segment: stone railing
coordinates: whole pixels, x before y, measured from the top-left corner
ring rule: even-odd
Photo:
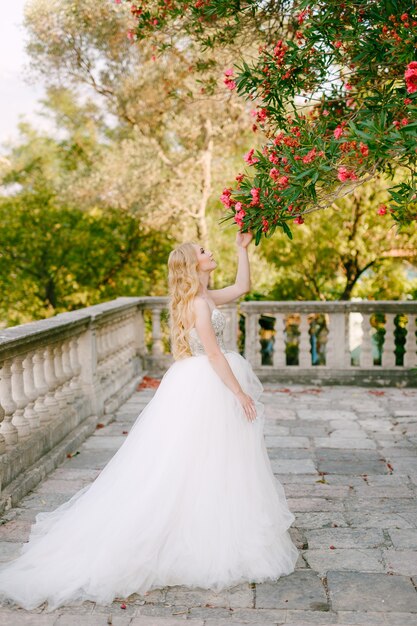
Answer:
[[[374,384],[407,386],[416,383],[417,354],[416,337],[417,302],[399,301],[322,302],[296,301],[281,302],[263,301],[257,302],[241,302],[240,311],[245,319],[244,353],[262,380],[276,380],[305,383],[319,383]]]
[[[0,511],[12,506],[94,430],[98,422],[110,419],[109,414],[131,394],[141,377],[144,331],[142,310],[138,306],[138,298],[120,298],[114,301],[59,315],[49,319],[0,330]]]
[[[0,511],[13,505],[82,442],[96,427],[98,422],[108,422],[112,413],[133,391],[144,372],[160,376],[171,363],[166,312],[167,298],[123,298],[40,321],[0,331]],[[262,380],[308,383],[337,382],[364,384],[392,384],[403,386],[415,384],[417,302],[248,302],[221,307],[226,316],[225,343],[228,348],[243,352]]]

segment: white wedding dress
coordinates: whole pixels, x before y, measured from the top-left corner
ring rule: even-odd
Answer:
[[[263,436],[264,408],[259,398],[263,388],[248,362],[237,352],[226,350],[223,343],[224,314],[218,309],[213,309],[212,320],[218,342],[243,390],[255,399],[257,420],[248,421],[237,399],[212,368],[194,328],[189,336],[193,356],[174,362],[165,374],[157,391],[135,422],[127,438],[93,483],[84,487],[54,511],[38,513],[27,543],[23,544],[20,556],[0,568],[0,598],[10,600],[27,609],[33,609],[47,600],[46,610],[51,611],[64,604],[78,604],[87,599],[105,605],[114,599],[171,585],[206,588],[216,591],[244,582],[260,582],[293,572],[298,553],[287,531],[295,518],[288,508],[283,488],[273,474]]]

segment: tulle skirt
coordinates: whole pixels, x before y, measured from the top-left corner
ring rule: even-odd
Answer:
[[[179,585],[218,590],[244,582],[260,582],[293,572],[298,553],[287,532],[294,519],[287,505],[283,487],[273,475],[263,436],[264,408],[259,399],[263,387],[249,363],[238,352],[228,351],[225,355],[242,388],[255,399],[257,420],[249,422],[235,396],[217,375],[205,355],[191,357],[175,362],[166,372],[156,393],[134,423],[127,438],[93,483],[84,487],[54,511],[38,513],[27,541],[16,559],[0,567],[0,598],[14,601],[23,608],[32,609],[47,601],[46,611],[50,611],[64,604],[78,604],[87,599],[105,605],[114,599],[166,586]]]

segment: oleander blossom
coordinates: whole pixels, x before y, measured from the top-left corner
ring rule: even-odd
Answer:
[[[407,89],[407,93],[413,93],[417,92],[417,61],[413,61],[408,64],[404,76],[406,84]]]
[[[349,170],[346,166],[342,166],[338,168],[338,172],[337,177],[341,182],[345,182],[349,180],[357,180],[357,176],[353,170]]]

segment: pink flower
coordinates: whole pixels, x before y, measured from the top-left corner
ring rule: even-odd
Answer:
[[[235,81],[230,79],[227,77],[224,78],[224,83],[227,89],[232,90],[234,90],[236,87],[236,83]]]
[[[236,212],[238,212],[242,210],[242,203],[240,202],[238,202],[236,203],[234,208]]]
[[[387,209],[386,205],[382,204],[381,204],[378,209],[377,212],[378,215],[385,215],[387,213]]]
[[[357,180],[357,175],[351,170],[344,166],[342,166],[338,168],[338,176],[337,174],[338,179],[342,182],[346,182],[348,180]]]
[[[407,88],[407,93],[415,93],[417,90],[417,62],[413,61],[408,64],[404,76]]]
[[[401,125],[404,126],[408,124],[409,122],[410,121],[406,118],[402,118],[404,119],[401,119]]]
[[[338,41],[335,41],[334,45],[336,48],[340,48],[342,46],[342,42],[340,40],[336,40]]]
[[[277,168],[273,167],[273,169],[272,167],[269,173],[269,176],[275,181],[277,180],[280,174],[279,170]]]
[[[349,83],[347,83],[344,85],[346,90],[351,90],[353,88],[351,84]]]
[[[277,182],[278,186],[282,189],[288,187],[289,183],[289,177],[287,176],[283,176],[279,178]]]
[[[305,164],[312,162],[316,156],[316,149],[315,147],[307,153],[302,159],[303,163],[307,163]]]
[[[328,116],[330,113],[326,108],[324,111],[323,109],[322,115],[324,116]]]
[[[228,77],[232,76],[234,72],[233,68],[229,68],[224,71],[224,75]]]
[[[252,197],[251,206],[254,206],[258,204],[260,199],[259,197],[260,189],[261,188],[252,188],[250,194],[251,192]]]
[[[245,161],[248,165],[252,165],[259,161],[259,159],[258,158],[253,156],[254,152],[254,149],[251,149],[244,155],[244,159]]]
[[[263,216],[261,217],[263,226],[262,228],[262,232],[267,232],[269,227],[269,223],[267,219]]]
[[[135,34],[134,30],[130,29],[127,31],[127,35],[128,39],[132,41],[135,40]]]
[[[343,133],[343,129],[341,126],[337,126],[334,130],[333,134],[334,134],[335,139],[339,139],[342,135]]]
[[[239,183],[241,183],[244,178],[244,174],[240,174],[240,172],[235,178],[235,180]]]
[[[121,0],[114,0],[115,4],[121,4]]]
[[[412,103],[412,99],[408,98],[405,98],[404,100],[404,104],[407,105],[411,104]]]
[[[362,142],[360,142],[360,151],[363,156],[368,156],[369,154],[369,149],[367,145]]]
[[[220,196],[220,200],[226,208],[230,208],[232,204],[231,195],[231,189],[226,188],[225,190],[224,188],[222,195]]]
[[[294,223],[298,224],[300,225],[304,223],[304,219],[300,216],[298,216],[294,219]]]

